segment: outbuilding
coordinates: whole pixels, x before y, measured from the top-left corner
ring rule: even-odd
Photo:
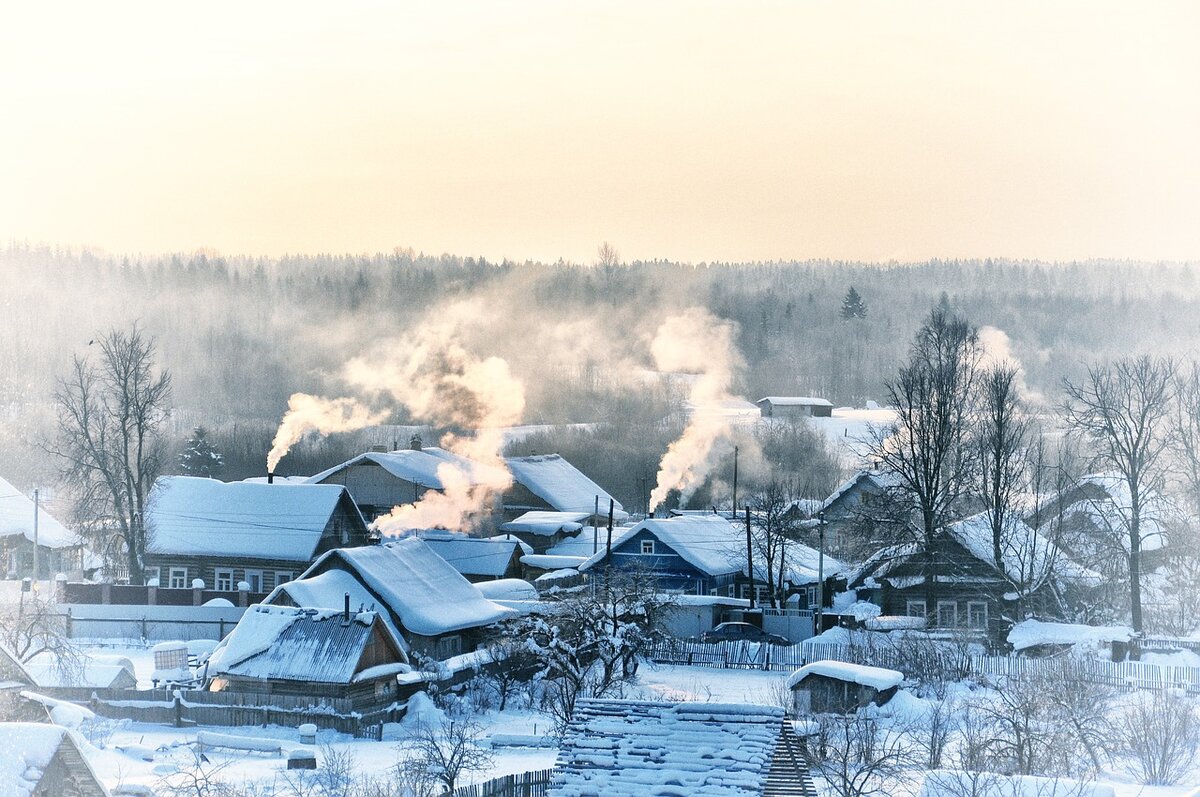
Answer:
[[[793,705],[797,715],[820,713],[850,713],[869,704],[884,705],[895,695],[904,679],[904,674],[896,670],[831,660],[823,660],[804,665],[789,677],[787,684],[793,695]]]

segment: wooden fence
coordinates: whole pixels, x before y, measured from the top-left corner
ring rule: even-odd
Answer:
[[[454,793],[454,797],[545,797],[554,773],[554,769],[541,770],[504,776],[481,783],[457,788]]]
[[[383,724],[399,721],[405,714],[406,702],[399,702],[383,709],[366,712],[351,711],[340,700],[337,705],[313,706],[310,700],[298,698],[274,700],[291,705],[259,705],[246,701],[246,695],[190,690],[171,692],[164,690],[137,691],[108,689],[57,688],[37,690],[50,696],[86,705],[100,716],[181,727],[202,726],[238,727],[275,725],[293,727],[308,723],[357,737],[382,740]],[[273,696],[263,695],[263,699],[264,703]]]
[[[896,669],[910,676],[922,672],[939,672],[955,678],[1016,676],[1051,671],[1062,676],[1107,686],[1156,689],[1179,689],[1200,695],[1200,667],[1164,666],[1131,661],[1119,662],[1069,657],[1042,658],[975,655],[953,646],[908,643],[858,646],[806,642],[790,647],[741,642],[704,643],[680,641],[668,641],[655,646],[646,657],[655,662],[733,669],[757,669],[789,673],[809,662],[827,659]]]

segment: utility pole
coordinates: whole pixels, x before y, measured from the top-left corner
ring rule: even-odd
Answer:
[[[595,495],[595,500],[593,518],[593,555],[598,551],[598,536],[599,496]]]
[[[819,542],[818,553],[818,599],[817,604],[815,633],[819,634],[822,630],[820,626],[820,622],[823,615],[824,593],[824,579],[823,575],[825,532],[824,509],[818,513]]]
[[[614,499],[610,498],[610,504],[608,516],[605,566],[605,577],[606,589],[611,589],[610,571],[611,569],[611,550],[613,523],[614,505]]]
[[[737,501],[738,471],[738,458],[739,450],[738,446],[734,446],[734,453],[733,477],[732,484],[732,505],[734,514],[736,515]]]
[[[39,553],[38,549],[39,543],[39,491],[36,487],[33,492],[34,505],[33,522],[33,571],[32,575],[35,585],[39,577]]]
[[[755,592],[752,547],[751,524],[750,508],[748,504],[745,509],[746,511],[746,523],[747,569],[749,580],[749,609],[753,610],[755,607]]]

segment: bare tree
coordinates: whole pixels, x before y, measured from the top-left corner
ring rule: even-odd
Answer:
[[[1074,430],[1092,440],[1096,447],[1096,460],[1119,474],[1129,492],[1128,516],[1124,525],[1129,584],[1131,625],[1140,633],[1143,628],[1141,589],[1141,551],[1144,540],[1142,532],[1146,498],[1162,480],[1163,455],[1170,441],[1169,420],[1175,387],[1175,363],[1170,359],[1144,355],[1136,358],[1124,358],[1110,364],[1089,366],[1086,379],[1077,385],[1066,379],[1064,384],[1068,399],[1065,408],[1067,421]]]
[[[1172,785],[1181,781],[1195,770],[1200,743],[1200,710],[1193,698],[1174,695],[1165,691],[1139,693],[1115,724],[1120,751],[1128,758],[1133,773],[1148,785]]]
[[[463,775],[489,768],[493,762],[492,753],[479,745],[484,729],[469,713],[449,714],[441,724],[422,723],[417,729],[413,742],[417,762],[433,777],[444,786],[447,793],[453,794],[458,782]]]
[[[753,579],[762,575],[769,586],[768,601],[771,608],[779,608],[782,603],[788,572],[789,552],[799,531],[799,518],[795,508],[798,495],[794,485],[778,480],[770,480],[753,502],[751,543],[757,574],[751,574]]]
[[[969,441],[978,365],[981,353],[976,329],[941,305],[933,309],[914,340],[908,362],[902,366],[896,379],[887,384],[888,397],[898,416],[894,422],[874,431],[867,452],[882,470],[895,476],[902,491],[911,497],[917,516],[916,538],[922,549],[926,608],[934,606],[934,542],[937,530],[951,518],[960,499],[967,494],[973,480],[975,454]]]
[[[822,715],[818,721],[819,729],[813,764],[829,784],[833,793],[839,797],[867,797],[890,794],[894,779],[901,770],[918,763],[919,756],[903,729],[881,727],[874,718],[854,714],[848,716]]]
[[[69,635],[66,617],[52,600],[30,594],[29,598],[22,595],[20,601],[0,606],[0,641],[20,661],[27,662],[43,653],[52,657],[63,685],[72,685],[79,682],[83,673],[83,656],[73,643]]]
[[[1189,508],[1194,515],[1200,516],[1200,362],[1192,360],[1187,368],[1180,366],[1176,372],[1174,389],[1176,400],[1173,404],[1173,414],[1171,418],[1171,434],[1176,463],[1176,471],[1187,496]]]
[[[55,396],[57,408],[57,438],[49,450],[60,459],[62,478],[76,490],[76,513],[108,565],[123,558],[132,583],[143,584],[146,537],[145,511],[148,494],[165,461],[161,431],[170,409],[171,379],[169,373],[154,368],[155,344],[136,324],[128,331],[114,330],[96,339],[99,357],[75,356],[67,376],[59,380]]]
[[[1016,513],[1015,503],[1022,491],[1026,479],[1025,455],[1029,427],[1016,388],[1017,369],[1006,362],[987,368],[981,376],[982,400],[979,434],[980,494],[990,520],[994,565],[1003,573],[1003,553],[1006,533],[1012,526],[1011,519]]]

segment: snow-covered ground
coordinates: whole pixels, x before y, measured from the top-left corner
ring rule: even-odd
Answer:
[[[221,729],[178,729],[166,726],[122,721],[110,723],[111,736],[93,737],[99,746],[86,750],[99,776],[110,788],[120,784],[139,784],[153,788],[167,775],[194,765],[194,746],[198,730],[213,730],[238,736],[279,741],[283,754],[207,749],[208,767],[223,781],[263,786],[286,785],[286,751],[303,747],[296,727],[244,727]],[[787,673],[644,663],[625,696],[633,698],[788,706]],[[553,766],[558,750],[549,746],[522,746],[544,738],[551,726],[548,718],[517,701],[518,705],[503,712],[489,711],[480,716],[485,738],[492,739],[493,766],[486,772],[474,773],[466,782],[476,782],[506,774],[545,769]],[[332,731],[319,731],[315,750],[319,759],[327,749],[352,755],[356,774],[380,777],[409,754],[413,720],[386,725],[382,742],[357,739]],[[929,713],[940,700],[987,697],[987,689],[955,683],[944,697],[923,697],[904,689],[879,713],[881,722],[905,725]],[[132,643],[89,647],[92,653],[127,657],[134,663],[140,685],[149,685],[154,660],[147,646]],[[1183,797],[1192,786],[1145,788],[1115,774],[1110,780],[1118,797]],[[898,797],[912,797],[920,790],[924,770],[912,769],[896,780],[890,793]]]

